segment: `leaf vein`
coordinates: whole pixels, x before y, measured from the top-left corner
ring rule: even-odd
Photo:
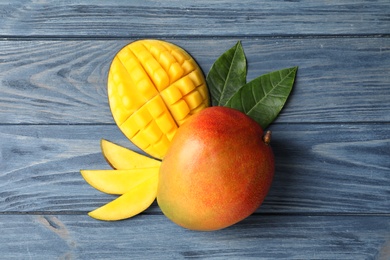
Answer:
[[[282,79],[274,86],[271,81],[271,85],[274,87],[267,93],[265,93],[265,94],[259,101],[255,103],[253,107],[247,112],[248,114],[252,112],[256,108],[258,104],[263,102],[268,96],[270,92],[271,92],[276,88],[281,85],[281,81],[282,82],[290,76],[294,71],[294,69],[291,69],[286,75],[285,77],[281,76],[280,78]],[[279,74],[281,74],[281,71],[279,71]],[[263,90],[264,92],[266,91],[264,90]]]

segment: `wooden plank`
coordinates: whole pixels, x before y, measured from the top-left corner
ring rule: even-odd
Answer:
[[[278,120],[283,123],[382,122],[390,122],[390,59],[387,58],[390,52],[390,38],[319,38],[301,39],[244,39],[243,44],[248,60],[248,80],[268,72],[293,66],[299,66],[297,81],[290,99]],[[123,41],[0,41],[0,123],[5,124],[112,124],[113,122],[108,106],[106,92],[106,78],[110,63],[116,52],[133,39]],[[213,39],[176,39],[172,41],[189,51],[198,61],[204,72],[208,72],[213,62],[225,51],[236,43],[236,39],[217,40]]]
[[[274,182],[264,208],[270,211],[286,212],[303,212],[307,211],[314,212],[359,212],[374,213],[389,212],[390,191],[389,182],[390,163],[388,159],[390,155],[390,134],[388,130],[388,124],[379,125],[373,124],[343,124],[295,125],[283,124],[272,126],[273,134],[273,145],[276,161],[276,172]]]
[[[390,166],[389,158],[390,130],[387,124],[347,124],[343,125],[315,124],[275,124],[270,127],[273,132],[272,146],[275,154],[276,170],[274,181],[268,197],[257,212],[272,213],[380,213],[390,213],[390,180],[389,176]],[[83,125],[73,126],[55,125],[51,126],[39,125],[15,126],[0,126],[0,161],[2,166],[0,170],[0,212],[40,212],[44,211],[57,212],[81,212],[85,213],[112,200],[115,196],[104,194],[92,188],[84,181],[79,173],[80,169],[110,169],[101,154],[99,143],[102,137],[136,150],[114,125],[96,126]],[[155,204],[148,212],[161,212]]]
[[[32,36],[39,37],[173,37],[179,35],[192,37],[199,36],[218,36],[222,37],[233,36],[269,36],[346,35],[360,35],[389,34],[388,19],[388,12],[390,8],[390,3],[386,0],[373,1],[363,0],[350,1],[342,0],[336,2],[308,0],[302,1],[281,1],[249,0],[243,4],[234,0],[228,0],[211,2],[206,0],[196,1],[183,1],[169,0],[161,2],[157,0],[138,1],[84,1],[61,1],[54,6],[48,1],[7,0],[0,3],[0,16],[2,20],[0,27],[0,34],[3,38]]]
[[[231,259],[354,259],[389,259],[390,237],[390,216],[300,216],[254,215],[240,223],[226,229],[215,232],[196,232],[180,228],[161,215],[142,215],[130,220],[118,222],[99,222],[86,216],[70,215],[0,215],[1,236],[0,250],[4,259],[170,259],[196,258]]]

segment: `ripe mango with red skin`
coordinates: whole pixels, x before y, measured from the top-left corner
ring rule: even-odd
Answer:
[[[208,231],[221,229],[232,225],[244,219],[253,213],[262,203],[268,192],[271,185],[274,173],[274,157],[269,141],[269,135],[264,139],[264,132],[258,123],[240,111],[224,107],[211,107],[205,109],[193,116],[179,128],[160,167],[157,200],[162,212],[171,220],[178,225],[191,230]]]

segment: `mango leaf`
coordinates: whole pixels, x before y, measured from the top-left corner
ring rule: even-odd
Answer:
[[[224,106],[227,102],[237,91],[241,87],[246,83],[246,76],[247,72],[246,63],[246,58],[240,41],[238,41],[235,46],[234,46],[219,57],[212,66],[206,78],[206,81],[210,91],[211,97],[211,101],[213,106]]]
[[[226,106],[237,109],[246,114],[260,124],[264,130],[267,126],[274,121],[283,107],[292,89],[298,67],[293,67],[272,72],[261,76],[255,79],[241,87],[232,98],[228,101]]]

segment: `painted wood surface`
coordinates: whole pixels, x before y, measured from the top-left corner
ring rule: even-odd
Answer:
[[[357,0],[322,1],[310,0],[301,1],[291,0],[263,1],[249,0],[244,3],[232,0],[212,1],[205,0],[191,1],[170,0],[166,1],[151,0],[119,1],[86,0],[80,1],[74,0],[60,1],[54,5],[51,1],[5,0],[0,3],[0,16],[2,20],[0,28],[2,37],[52,37],[56,38],[67,37],[108,37],[112,38],[133,37],[176,37],[181,35],[191,37],[242,37],[265,36],[340,35],[380,35],[388,33],[389,4],[388,0],[367,1]]]
[[[9,258],[22,259],[164,259],[203,259],[207,258],[218,259],[348,259],[352,260],[371,259],[388,259],[390,246],[390,224],[388,217],[378,216],[335,216],[331,217],[321,216],[295,216],[253,215],[235,226],[215,232],[195,232],[182,229],[165,219],[155,215],[143,214],[133,219],[120,222],[110,222],[98,223],[85,216],[69,215],[12,215],[0,216],[1,236],[7,237],[7,243],[0,243],[1,252],[8,252]]]
[[[242,44],[248,59],[248,80],[269,72],[298,65],[298,76],[294,91],[278,122],[288,123],[365,122],[390,122],[390,116],[390,40],[390,38],[375,38],[265,39],[243,39]],[[124,46],[134,39],[115,41],[0,41],[0,81],[2,85],[0,89],[0,101],[3,105],[0,110],[0,122],[7,124],[112,124],[113,120],[108,107],[106,91],[106,77],[112,58]],[[190,51],[206,74],[215,60],[226,50],[232,47],[239,39],[218,40],[212,39],[176,39],[171,41]]]
[[[55,3],[44,0],[5,0],[0,2],[0,187],[0,259],[181,259],[185,258],[228,259],[390,259],[390,23],[390,2],[386,0],[370,1],[316,1],[312,0],[284,1],[251,0],[243,2],[233,0],[207,1],[150,0],[134,1],[66,0]],[[292,94],[282,113],[270,128],[273,132],[272,146],[276,157],[276,172],[272,188],[263,205],[251,217],[236,225],[217,232],[194,232],[180,228],[163,216],[156,203],[144,213],[132,219],[116,222],[101,222],[87,217],[87,212],[115,198],[94,190],[82,178],[78,170],[110,168],[100,153],[100,139],[105,138],[138,151],[114,125],[107,103],[106,76],[112,57],[126,44],[136,39],[157,37],[180,45],[192,54],[206,74],[217,57],[240,40],[248,59],[248,80],[277,69],[299,66],[297,80]]]
[[[390,144],[390,129],[388,125],[352,124],[340,125],[318,124],[311,125],[303,124],[275,124],[270,127],[274,134],[272,144],[276,160],[276,172],[272,188],[264,204],[258,211],[266,213],[351,213],[390,214],[389,200],[390,188],[389,168]],[[21,126],[0,126],[0,146],[3,165],[0,175],[0,194],[5,200],[0,205],[0,212],[84,212],[91,210],[115,198],[114,196],[101,193],[87,185],[79,173],[79,169],[111,169],[100,152],[100,139],[104,138],[138,151],[119,131],[116,126],[96,126],[80,125],[76,126],[25,125]],[[156,205],[149,211],[160,212]]]

